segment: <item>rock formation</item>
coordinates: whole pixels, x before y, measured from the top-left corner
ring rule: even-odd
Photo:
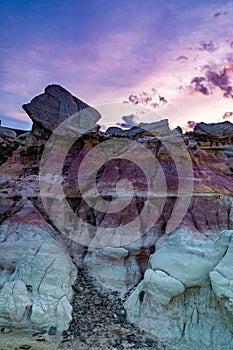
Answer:
[[[163,236],[156,244],[156,251],[150,258],[149,267],[146,271],[143,279],[128,299],[125,305],[129,320],[158,337],[173,349],[231,349],[233,344],[231,318],[232,320],[232,309],[231,305],[232,295],[232,274],[229,268],[233,231],[223,231],[216,241],[205,240],[200,237],[196,237],[191,231],[180,229],[169,237]]]
[[[8,157],[12,155],[12,152],[16,149],[18,145],[16,141],[16,136],[17,136],[16,132],[7,128],[0,126],[0,165],[4,163],[6,161]]]
[[[224,121],[226,122],[216,123],[207,124],[205,123],[199,123],[196,125],[192,134],[193,139],[197,140],[199,144],[199,145],[204,144],[212,146],[218,146],[228,144],[232,144],[233,140],[233,124],[228,121]]]
[[[26,201],[21,200],[14,209],[14,214],[3,222],[0,228],[0,280],[1,284],[0,295],[0,324],[9,326],[13,328],[22,328],[49,329],[54,326],[59,332],[67,329],[71,320],[71,314],[72,308],[70,303],[72,299],[72,291],[70,287],[75,281],[77,274],[76,269],[70,258],[64,245],[56,236],[56,232],[43,218],[30,201]]]
[[[100,284],[122,294],[131,293],[126,304],[128,319],[176,349],[232,349],[231,323],[232,311],[231,241],[233,226],[233,187],[232,166],[233,158],[231,133],[228,124],[218,126],[198,124],[193,133],[182,135],[178,129],[170,132],[167,120],[148,124],[143,123],[128,130],[109,128],[105,133],[98,130],[99,113],[58,85],[49,85],[45,91],[23,107],[33,121],[32,131],[22,137],[16,150],[6,158],[1,166],[0,193],[0,298],[0,325],[25,328],[47,328],[54,326],[60,331],[67,328],[71,319],[72,286],[78,269],[85,269]],[[41,198],[39,175],[47,151],[52,149],[51,143],[46,144],[54,130],[59,130],[57,136],[71,138],[79,127],[83,131],[63,155],[63,147],[70,145],[63,140],[55,150],[42,178],[47,192],[45,198]],[[214,151],[205,147],[214,148],[223,136],[229,154]],[[56,184],[61,182],[62,192],[51,192],[51,186]],[[184,163],[189,158],[192,174],[185,172]],[[55,209],[55,222],[46,208],[46,204]],[[127,204],[118,210],[109,210],[114,203]],[[118,157],[107,158],[114,150],[118,150]],[[75,115],[70,125],[65,123],[71,115]],[[117,233],[108,240],[108,231]],[[92,193],[93,178],[97,191]],[[120,156],[127,147],[126,158]],[[178,223],[174,221],[174,211],[179,219]],[[89,161],[89,166],[85,167],[82,160]],[[193,180],[192,188],[188,188],[189,180]],[[189,196],[190,200],[185,202],[181,200]],[[98,148],[98,157],[93,152]],[[63,215],[68,206],[68,215]],[[183,216],[182,209],[187,203]],[[96,202],[103,207],[95,207]],[[77,226],[74,218],[79,218]]]
[[[101,118],[100,114],[94,109],[90,107],[85,103],[74,96],[73,96],[65,89],[58,85],[50,85],[45,88],[44,93],[36,97],[29,103],[23,105],[23,108],[27,113],[34,123],[33,126],[34,133],[38,127],[38,125],[42,127],[48,131],[52,132],[65,120],[72,115],[86,109],[88,112],[87,118],[92,118],[95,123]],[[86,120],[83,118],[82,123]]]

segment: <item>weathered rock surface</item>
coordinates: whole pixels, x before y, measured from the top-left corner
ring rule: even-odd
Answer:
[[[110,247],[97,250],[97,249],[90,247],[87,252],[84,259],[84,264],[88,270],[91,275],[107,288],[119,291],[123,294],[127,291],[128,287],[135,285],[140,281],[141,277],[141,273],[140,268],[134,256],[129,256],[129,251],[124,248],[112,248]]]
[[[0,165],[4,163],[12,154],[12,153],[18,146],[17,142],[14,141],[16,141],[16,137],[17,135],[15,131],[4,127],[0,126]]]
[[[205,123],[199,123],[195,126],[193,134],[193,138],[197,140],[199,144],[203,143],[207,143],[209,142],[211,146],[215,145],[226,144],[231,144],[233,141],[233,124],[228,121],[224,121],[226,122],[216,123],[207,124]]]
[[[76,278],[77,272],[76,268],[73,264],[65,248],[64,244],[56,237],[56,233],[29,201],[25,203],[19,204],[15,214],[3,222],[0,229],[0,324],[11,328],[36,329],[48,329],[52,326],[56,327],[58,331],[62,331],[68,328],[69,324],[72,319],[72,307],[70,303],[73,295],[71,286]]]
[[[143,280],[129,297],[125,304],[129,320],[145,330],[156,336],[174,349],[231,349],[233,345],[232,326],[232,286],[232,258],[231,251],[233,231],[224,231],[216,241],[209,241],[194,235],[190,231],[179,230],[168,237],[162,237],[156,244],[156,251],[150,258],[149,268],[146,272]],[[220,336],[224,331],[224,337]]]
[[[149,135],[150,136],[165,136],[169,135],[170,131],[168,124],[168,120],[167,119],[156,122],[150,123],[141,123],[137,126],[133,126],[132,128],[128,129],[122,129],[118,127],[110,127],[106,130],[106,134],[109,134],[113,136],[120,137],[133,137],[143,135],[144,137]]]
[[[84,268],[97,283],[124,294],[137,285],[136,289],[129,298],[126,304],[129,319],[158,337],[174,349],[232,349],[231,321],[232,309],[231,239],[232,233],[228,231],[221,235],[223,230],[233,230],[233,184],[232,167],[233,161],[232,140],[224,124],[219,135],[216,126],[197,127],[194,134],[176,136],[176,131],[169,132],[167,120],[150,124],[141,124],[128,130],[110,128],[107,133],[99,132],[96,123],[100,117],[99,113],[90,107],[88,114],[78,112],[88,106],[57,85],[49,85],[42,94],[23,107],[33,120],[32,133],[23,136],[19,146],[0,168],[0,278],[0,322],[12,327],[31,328],[48,328],[53,325],[59,330],[67,328],[71,319],[71,289],[77,270],[69,256],[80,269]],[[51,226],[51,220],[43,205],[40,194],[39,181],[40,164],[45,145],[52,132],[74,112],[78,121],[63,128],[64,134],[68,130],[76,131],[76,125],[86,132],[71,146],[64,159],[62,173],[57,177],[58,164],[62,157],[58,150],[48,167],[45,181],[48,186],[47,196],[65,230]],[[132,224],[123,232],[134,239],[125,242],[123,238],[117,236],[102,248],[96,246],[105,236],[98,237],[99,232],[106,228],[123,228],[137,218],[143,210],[148,200],[148,187],[154,181],[157,185],[156,190],[149,192],[149,197],[154,197],[151,210],[153,222],[144,234],[137,233],[136,228],[144,228],[148,221],[148,214],[138,225]],[[193,173],[192,197],[185,214],[167,235],[167,227],[171,216],[183,194],[182,190],[187,180],[185,171],[178,175],[177,164],[182,170],[186,160],[179,157],[181,148],[185,146]],[[91,177],[94,177],[97,191],[91,199],[105,199],[106,209],[119,198],[128,205],[117,212],[105,212],[92,207],[83,197],[90,191]],[[131,160],[117,157],[100,164],[100,160],[115,147],[111,143],[116,138],[118,143],[128,141],[132,142],[128,152]],[[90,166],[83,169],[82,177],[87,180],[86,187],[81,190],[78,175],[82,162],[95,147],[99,147],[99,157],[92,156]],[[63,198],[58,198],[49,191],[50,186],[62,178]],[[76,226],[77,236],[69,236],[73,215],[83,223]],[[151,158],[142,152],[134,152],[137,146],[147,149],[158,166],[151,165]],[[213,152],[213,148],[226,136],[224,152]],[[67,202],[70,210],[69,215],[63,215]],[[82,245],[79,240],[83,236],[87,243]],[[172,159],[171,152],[177,156],[177,163]],[[121,180],[130,185],[123,187]],[[136,162],[143,160],[141,168]],[[79,238],[75,242],[68,238]]]
[[[99,120],[101,116],[96,110],[74,96],[62,87],[58,85],[50,85],[45,88],[44,93],[36,97],[29,103],[23,105],[23,108],[35,124],[34,127],[35,132],[35,127],[38,124],[48,131],[53,132],[58,126],[72,115],[77,113],[77,118],[81,118],[82,125],[85,124],[85,118],[91,118],[94,123],[95,123]],[[86,109],[86,112],[82,113],[82,117],[76,112]]]
[[[0,143],[6,142],[10,143],[14,141],[15,140],[17,135],[16,132],[7,128],[0,126]]]

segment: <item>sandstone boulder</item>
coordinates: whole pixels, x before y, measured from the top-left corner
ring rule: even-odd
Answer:
[[[64,246],[55,233],[51,226],[45,222],[43,218],[30,202],[25,202],[13,216],[3,222],[0,228],[0,325],[12,328],[25,329],[48,329],[52,326],[56,327],[59,332],[67,329],[72,318],[72,307],[70,303],[72,298],[72,285],[76,277],[77,271],[71,260]]]
[[[42,126],[46,130],[52,132],[63,122],[71,116],[77,113],[77,118],[80,118],[81,125],[85,124],[85,119],[94,124],[101,118],[100,114],[95,109],[90,107],[85,103],[74,96],[61,86],[57,85],[50,85],[45,88],[44,93],[34,98],[33,98],[31,102],[22,106],[23,108],[35,124],[35,126],[38,125]],[[82,110],[87,110],[81,114],[81,118],[78,112]]]
[[[232,267],[233,267],[231,250],[233,231],[224,231],[216,241],[209,241],[185,231],[179,230],[169,237],[163,237],[156,244],[156,251],[151,257],[149,267],[144,276],[143,280],[129,297],[125,304],[128,319],[144,330],[148,331],[172,349],[203,349],[207,350],[214,349],[220,350],[224,349],[228,350],[232,349],[233,341],[231,320],[233,315],[232,302]],[[224,337],[220,336],[224,331]]]

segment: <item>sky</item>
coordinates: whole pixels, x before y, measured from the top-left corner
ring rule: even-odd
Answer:
[[[0,0],[0,117],[3,126],[29,129],[32,123],[21,106],[43,91],[48,84],[60,84],[74,95],[93,106],[109,103],[121,103],[144,106],[158,113],[162,119],[167,118],[172,124],[181,126],[186,130],[193,122],[220,122],[226,120],[233,121],[233,1],[215,0],[195,1],[185,0],[65,0]],[[121,119],[106,117],[101,121],[104,126],[117,125],[128,127],[143,120],[143,116],[128,115]]]

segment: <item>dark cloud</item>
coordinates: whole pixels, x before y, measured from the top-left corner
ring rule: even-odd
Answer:
[[[206,65],[201,68],[205,72],[205,76],[197,77],[195,77],[191,80],[190,87],[189,86],[191,92],[199,92],[203,94],[204,95],[208,95],[212,93],[212,92],[215,88],[219,88],[223,93],[223,97],[226,98],[233,98],[233,89],[230,78],[230,73],[233,72],[233,65],[231,64],[232,65],[225,66],[219,71],[217,71],[216,67],[211,67],[210,65]]]
[[[217,49],[216,48],[213,42],[211,41],[207,42],[203,41],[202,41],[198,44],[200,45],[199,50],[204,51],[213,52]]]
[[[230,69],[228,67],[224,67],[219,73],[215,71],[212,71],[210,70],[206,72],[206,76],[208,81],[215,86],[218,87],[224,92],[223,95],[226,98],[233,98],[233,94],[232,87],[230,83],[229,73],[228,73]]]
[[[227,74],[225,70],[224,70],[219,73],[218,73],[214,71],[207,71],[206,74],[207,80],[212,83],[216,86],[223,90],[227,87],[229,83],[229,79]]]
[[[194,77],[191,81],[191,87],[190,85],[191,91],[199,92],[203,94],[204,95],[209,95],[209,93],[208,88],[204,85],[204,81],[205,83],[206,81],[205,77]]]
[[[157,109],[159,108],[159,104],[157,103],[152,103],[151,106],[152,108]]]
[[[155,88],[152,88],[150,93],[148,93],[144,91],[141,93],[137,95],[131,94],[128,99],[129,101],[130,102],[136,105],[138,104],[154,108],[155,109],[156,109],[168,103],[167,99],[163,96],[161,96]]]
[[[129,96],[129,101],[134,104],[138,104],[147,105],[152,101],[152,96],[151,96],[147,93],[143,91],[143,92],[137,95],[133,95],[133,94]]]
[[[233,112],[227,112],[223,115],[223,119],[228,119],[233,116]]]
[[[188,60],[188,57],[184,55],[182,55],[176,58],[178,59],[175,60],[179,61],[183,61],[181,62]]]
[[[188,121],[186,125],[182,128],[184,132],[190,131],[193,130],[197,123],[194,121]]]
[[[159,100],[162,104],[166,104],[168,102],[164,96],[160,96],[159,94]]]
[[[194,83],[199,84],[203,82],[204,80],[205,82],[205,78],[203,77],[196,77],[192,79],[191,83]]]
[[[194,127],[195,127],[197,123],[194,121],[188,121],[187,123],[188,127],[194,129]]]
[[[232,86],[227,86],[223,95],[225,98],[233,98],[233,91]]]
[[[225,11],[223,12],[218,12],[214,13],[213,17],[217,18],[222,15],[226,15],[228,13]]]
[[[137,95],[130,95],[129,97],[129,101],[133,103],[134,104],[138,104],[139,102]]]
[[[137,121],[137,117],[134,115],[127,115],[129,116],[124,116],[122,117],[123,123],[118,123],[119,126],[123,128],[130,128],[137,125],[138,124]]]

